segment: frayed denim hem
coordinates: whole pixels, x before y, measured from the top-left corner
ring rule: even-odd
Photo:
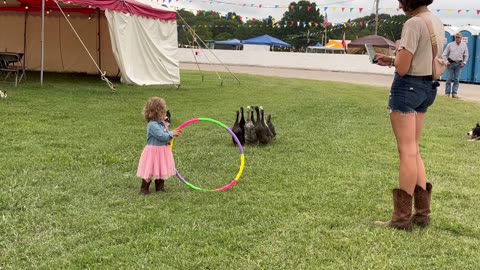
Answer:
[[[389,114],[396,112],[401,114],[403,115],[412,114],[416,114],[419,112],[415,111],[404,112],[400,110],[393,110],[390,108],[388,108],[389,112]]]

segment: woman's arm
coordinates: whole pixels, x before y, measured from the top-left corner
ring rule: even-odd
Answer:
[[[381,54],[376,54],[376,56],[377,64],[383,66],[390,66],[390,67],[394,66],[396,70],[394,71],[401,76],[405,76],[410,68],[413,57],[413,54],[407,50],[402,48],[403,49],[401,49],[397,51],[397,55],[394,57]]]
[[[413,57],[412,53],[405,49],[400,49],[397,53],[397,55],[395,59],[395,63],[396,73],[403,77],[404,76],[406,75],[410,68],[412,61]]]

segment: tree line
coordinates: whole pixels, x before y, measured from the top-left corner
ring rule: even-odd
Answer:
[[[350,20],[341,24],[325,24],[325,19],[314,2],[304,1],[291,2],[280,21],[276,21],[271,16],[263,19],[250,19],[243,23],[240,13],[230,12],[223,16],[214,11],[204,11],[194,14],[183,9],[177,12],[178,38],[179,44],[204,46],[198,39],[205,41],[215,41],[233,39],[243,40],[262,35],[267,34],[282,40],[297,48],[314,45],[318,42],[324,44],[331,39],[341,40],[344,34],[346,40],[354,40],[367,35],[373,35],[375,31],[375,13],[370,15]],[[378,14],[378,34],[393,41],[400,39],[402,26],[407,19],[405,15]]]

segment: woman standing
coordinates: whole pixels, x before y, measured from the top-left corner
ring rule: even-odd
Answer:
[[[400,43],[397,49],[396,58],[380,54],[376,55],[377,65],[395,67],[395,76],[390,90],[389,104],[391,125],[396,138],[400,161],[399,176],[399,188],[393,190],[393,200],[394,208],[391,220],[386,222],[377,221],[376,224],[397,229],[410,231],[413,224],[427,226],[430,222],[430,202],[432,186],[427,180],[424,164],[419,151],[419,145],[427,109],[433,104],[437,93],[438,82],[432,81],[432,44],[438,47],[438,52],[442,52],[443,42],[436,43],[435,38],[430,36],[428,24],[431,24],[434,33],[439,41],[443,41],[444,31],[443,24],[439,18],[429,11],[428,7],[434,0],[399,0],[399,8],[403,9],[407,16],[412,16],[404,24]],[[415,213],[412,217],[412,197],[414,198]]]

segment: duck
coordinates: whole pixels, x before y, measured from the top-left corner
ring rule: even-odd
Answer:
[[[254,112],[253,107],[247,106],[247,120],[245,124],[245,143],[250,144],[257,144],[258,142],[256,135],[255,130]]]
[[[239,140],[242,146],[243,145],[245,144],[245,123],[246,123],[244,115],[244,108],[242,107],[240,107],[240,114],[241,118],[239,124],[240,127],[242,132],[241,133],[240,137],[238,137]]]
[[[271,114],[268,114],[266,123],[268,127],[272,134],[272,138],[275,138],[276,137],[276,133],[275,128],[271,120]]]
[[[265,126],[267,126],[270,137],[273,139],[275,136],[272,131],[268,123],[268,121],[265,121],[264,116],[264,110],[262,106],[258,107],[260,108],[261,115],[264,122]],[[270,118],[270,122],[271,124],[271,120]]]
[[[255,110],[257,115],[257,119],[255,125],[255,131],[259,144],[270,144],[272,141],[272,137],[267,125],[266,124],[263,115],[263,109],[261,114],[260,112],[260,108],[257,106],[255,106]]]
[[[236,114],[236,119],[234,125],[232,127],[232,131],[239,140],[241,143],[240,138],[241,134],[242,136],[242,131],[240,127],[239,120],[239,112],[237,109]],[[234,137],[232,135],[232,141],[235,146],[237,144]]]

